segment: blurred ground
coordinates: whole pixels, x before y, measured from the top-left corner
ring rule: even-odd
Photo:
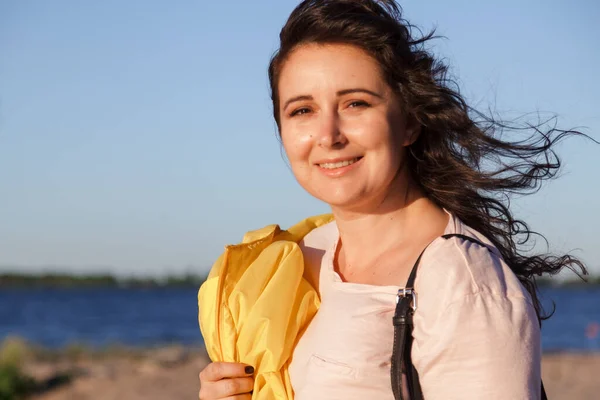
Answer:
[[[198,399],[199,385],[198,375],[209,359],[204,352],[196,349],[192,350],[179,347],[170,347],[154,350],[148,350],[141,353],[122,355],[109,355],[105,357],[92,359],[41,361],[33,362],[25,367],[25,371],[40,381],[48,381],[66,372],[75,376],[71,382],[31,398],[37,400],[118,400]]]
[[[31,362],[26,368],[28,372],[40,380],[52,381],[53,377],[59,376],[65,371],[76,375],[73,381],[33,397],[36,400],[120,400],[197,399],[199,386],[198,373],[206,364],[209,358],[200,350],[192,350],[179,347],[169,347],[130,355],[112,355],[99,359],[59,360]],[[552,400],[562,399],[569,400],[591,400],[600,398],[600,354],[546,354],[543,360],[543,377],[548,396]]]
[[[561,399],[568,400],[578,400],[582,399],[589,400],[595,400],[600,399],[600,354],[575,354],[564,353],[560,354],[550,354],[544,355],[542,367],[543,380],[549,400]]]

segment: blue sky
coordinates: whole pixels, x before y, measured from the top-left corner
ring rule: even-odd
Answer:
[[[307,196],[297,184],[283,158],[271,114],[266,71],[269,58],[277,46],[278,32],[297,1],[116,1],[88,2],[60,0],[49,2],[0,2],[0,263],[34,271],[58,265],[68,271],[104,270],[125,275],[165,274],[186,271],[205,272],[227,243],[238,242],[245,231],[276,222],[285,227],[307,216],[328,211],[327,206]],[[600,8],[598,1],[517,1],[489,2],[412,0],[401,3],[409,20],[427,30],[435,26],[446,39],[436,41],[432,50],[446,58],[470,103],[485,109],[490,105],[510,116],[533,111],[558,112],[561,127],[583,126],[588,134],[600,139],[600,81],[596,73],[600,60],[598,48]],[[553,251],[572,250],[587,261],[595,272],[600,273],[599,146],[573,139],[559,147],[565,165],[561,178],[547,185],[540,193],[513,202],[515,212],[548,237]]]

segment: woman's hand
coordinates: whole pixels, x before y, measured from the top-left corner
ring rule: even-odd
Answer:
[[[199,374],[200,383],[199,400],[206,400],[229,399],[246,400],[251,399],[254,382],[254,368],[245,364],[237,363],[214,362],[207,365]]]

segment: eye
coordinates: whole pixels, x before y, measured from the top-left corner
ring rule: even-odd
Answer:
[[[349,107],[353,108],[362,107],[368,107],[371,105],[366,102],[361,100],[356,100],[358,101],[352,101],[349,105]]]
[[[310,109],[306,107],[302,107],[293,111],[290,113],[290,117],[294,117],[294,116],[307,114],[312,111]]]

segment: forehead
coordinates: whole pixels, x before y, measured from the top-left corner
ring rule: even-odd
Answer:
[[[318,90],[325,90],[329,88],[337,90],[344,88],[359,87],[365,87],[373,90],[384,91],[386,86],[381,69],[377,61],[365,51],[355,46],[340,44],[307,44],[299,47],[292,51],[283,65],[278,84],[281,96],[302,94],[297,92],[312,92]]]

